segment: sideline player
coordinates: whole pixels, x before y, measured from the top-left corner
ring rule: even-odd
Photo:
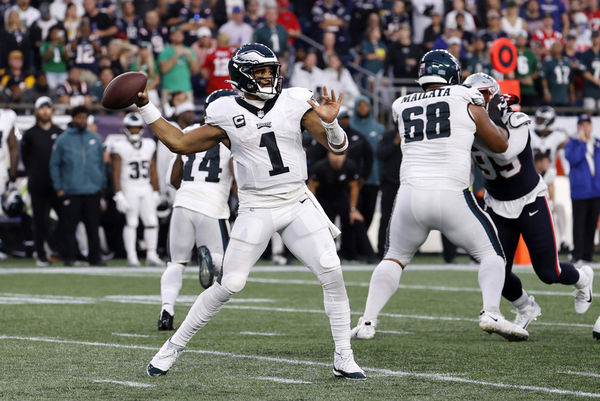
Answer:
[[[489,114],[497,124],[505,126],[509,133],[509,147],[503,154],[493,153],[479,141],[475,140],[472,153],[474,161],[478,164],[485,179],[485,193],[484,198],[488,212],[496,225],[506,258],[506,274],[503,292],[503,296],[513,304],[518,311],[514,323],[526,329],[529,324],[541,314],[541,308],[523,288],[520,279],[512,271],[513,259],[521,234],[529,251],[534,271],[541,281],[547,284],[557,283],[575,286],[575,311],[580,314],[586,312],[591,304],[592,298],[593,271],[588,265],[577,269],[571,263],[559,262],[552,216],[549,208],[547,185],[535,168],[528,125],[530,121],[526,113],[512,112],[508,109],[501,115],[497,106],[502,97],[498,84],[495,79],[486,74],[478,73],[468,77],[464,82],[479,90],[489,103]]]
[[[419,64],[418,82],[426,92],[399,97],[392,105],[393,116],[402,138],[401,145],[403,157],[400,173],[401,184],[397,194],[389,226],[389,235],[384,257],[372,274],[364,315],[352,332],[353,338],[366,339],[374,338],[378,314],[398,288],[402,272],[432,229],[440,230],[450,241],[464,249],[480,263],[478,278],[483,300],[483,308],[479,316],[479,326],[488,333],[497,333],[510,340],[524,340],[528,338],[527,331],[505,319],[500,312],[501,293],[504,281],[504,256],[495,228],[488,215],[480,209],[469,187],[471,171],[471,146],[476,137],[497,153],[507,149],[507,132],[493,123],[486,112],[484,98],[478,90],[460,85],[461,70],[459,62],[446,50],[432,50],[424,55]]]
[[[185,134],[162,118],[158,109],[147,100],[147,95],[140,93],[137,103],[145,121],[160,139],[175,153],[186,154],[207,150],[221,142],[230,147],[236,168],[236,181],[238,185],[239,211],[224,258],[221,275],[216,283],[200,294],[179,329],[162,347],[147,366],[147,372],[152,376],[165,374],[197,331],[206,325],[233,296],[244,288],[250,269],[262,254],[274,232],[279,232],[285,244],[318,278],[323,288],[325,311],[329,318],[335,347],[333,372],[335,376],[361,380],[367,378],[361,368],[355,363],[350,342],[350,309],[339,259],[332,235],[340,235],[305,184],[307,177],[306,155],[302,146],[302,130],[305,129],[324,146],[341,153],[347,148],[347,136],[336,120],[342,98],[323,89],[323,104],[319,105],[312,98],[312,93],[304,88],[282,89],[281,65],[272,50],[262,44],[246,44],[239,48],[231,58],[228,67],[232,85],[245,94],[243,98],[223,97],[212,103],[206,112],[206,125]]]
[[[228,220],[230,213],[228,201],[233,181],[231,151],[221,143],[205,151],[183,155],[176,155],[172,160],[169,168],[168,183],[177,189],[175,196],[169,230],[169,250],[170,260],[161,278],[161,295],[162,307],[158,323],[158,330],[173,330],[174,305],[182,286],[183,272],[190,261],[194,245],[199,248],[201,285],[207,289],[212,283],[212,275],[220,273],[224,251],[229,240],[229,224]],[[210,103],[223,96],[238,96],[234,90],[216,90],[208,96],[205,102],[205,111]],[[201,126],[196,124],[182,130],[186,133]]]
[[[158,181],[156,170],[155,156],[156,144],[152,139],[142,137],[144,125],[141,115],[137,113],[127,113],[123,119],[123,132],[127,140],[116,141],[111,147],[111,162],[113,170],[114,199],[118,210],[126,216],[126,223],[123,229],[123,239],[129,266],[140,266],[136,249],[137,228],[140,217],[144,225],[144,239],[147,247],[146,264],[152,266],[164,266],[164,262],[159,258],[156,252],[158,233],[158,222],[156,208],[159,202]]]

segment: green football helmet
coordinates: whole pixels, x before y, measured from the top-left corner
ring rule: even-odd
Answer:
[[[418,77],[417,83],[422,86],[426,84],[440,83],[444,84],[453,85],[460,84],[461,80],[461,69],[459,61],[450,53],[445,50],[431,50],[425,54],[419,62]]]

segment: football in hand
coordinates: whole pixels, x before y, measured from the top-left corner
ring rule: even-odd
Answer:
[[[127,108],[133,104],[137,99],[138,92],[143,92],[147,83],[147,78],[145,74],[140,72],[126,72],[115,77],[108,85],[104,91],[102,99],[102,104],[105,108],[115,110]]]

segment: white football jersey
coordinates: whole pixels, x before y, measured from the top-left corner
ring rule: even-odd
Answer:
[[[137,190],[152,191],[152,187],[150,181],[150,167],[156,148],[156,143],[151,139],[143,137],[136,147],[127,139],[116,141],[111,145],[111,152],[119,155],[121,159],[121,188],[126,191],[129,190]]]
[[[230,214],[228,199],[233,180],[233,176],[230,169],[229,162],[232,153],[225,145],[220,144],[206,151],[182,156],[183,166],[183,178],[180,186],[176,193],[173,207],[182,207],[218,219],[228,219]],[[176,160],[175,156],[172,163]]]
[[[4,175],[8,173],[6,171],[9,167],[10,159],[9,155],[8,142],[8,138],[11,131],[15,126],[16,120],[16,114],[13,110],[7,109],[0,109],[0,170],[1,168],[0,174]]]
[[[475,137],[476,125],[468,109],[469,104],[484,106],[484,98],[477,89],[459,85],[442,87],[428,92],[406,95],[395,100],[392,106],[393,118],[397,123],[401,138],[401,147],[403,157],[400,172],[401,185],[409,185],[419,188],[463,190],[470,186],[471,161],[471,148]]]
[[[293,200],[304,194],[305,182],[307,178],[307,168],[306,155],[302,145],[301,119],[311,107],[307,102],[312,96],[312,92],[303,88],[284,89],[279,96],[265,103],[263,108],[259,109],[238,97],[222,97],[211,103],[206,112],[206,124],[218,126],[226,132],[231,144],[231,151],[235,164],[240,205],[246,207],[261,207]]]

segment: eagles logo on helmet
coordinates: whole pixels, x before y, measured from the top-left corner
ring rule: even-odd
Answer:
[[[256,43],[242,45],[232,56],[228,65],[229,74],[231,79],[228,81],[236,89],[249,94],[255,95],[264,100],[272,99],[281,93],[283,80],[280,74],[281,65],[275,54],[271,49],[264,45]],[[266,78],[256,79],[254,75],[255,70],[264,67],[271,67],[271,73],[272,85],[269,87],[261,87],[258,82]]]
[[[14,190],[8,190],[3,194],[1,198],[2,204],[2,210],[4,211],[5,215],[11,218],[18,217],[23,212],[24,204],[21,196],[17,190],[13,189]]]

